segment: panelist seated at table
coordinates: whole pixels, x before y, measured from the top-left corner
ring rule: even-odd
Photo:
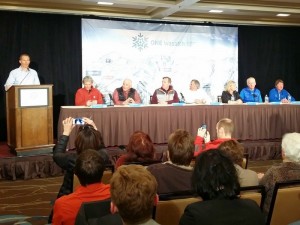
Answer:
[[[295,101],[295,98],[291,96],[289,92],[284,89],[284,84],[283,80],[279,79],[278,78],[275,82],[275,88],[271,89],[269,93],[269,101],[272,102],[276,102],[289,103],[291,101]],[[290,101],[289,99],[290,97]]]
[[[247,85],[248,87],[242,89],[240,93],[240,96],[243,102],[262,102],[262,100],[261,93],[259,89],[255,88],[256,84],[255,78],[251,77],[250,76],[247,80]]]
[[[200,89],[200,83],[198,80],[194,79],[192,81],[191,79],[189,90],[184,93],[184,99],[186,103],[206,104],[209,104],[211,101],[211,99],[206,92],[202,89]]]
[[[90,106],[96,104],[103,104],[103,95],[98,89],[93,86],[93,78],[90,76],[85,76],[82,81],[82,83],[84,87],[77,90],[75,97],[75,105],[78,106]]]
[[[236,83],[233,81],[231,80],[227,82],[225,86],[225,90],[222,93],[221,100],[222,98],[222,103],[235,104],[239,104],[243,103],[243,102],[239,94],[236,90]]]
[[[11,71],[7,80],[4,86],[5,86],[5,91],[6,91],[13,85],[39,85],[40,83],[37,72],[33,69],[29,68],[30,62],[30,56],[27,54],[24,53],[20,55],[19,59],[20,67],[15,69]]]
[[[159,88],[155,90],[151,100],[151,104],[167,104],[178,103],[179,101],[178,95],[176,91],[174,90],[172,84],[171,86],[171,82],[172,82],[170,77],[163,77],[162,82],[162,87]]]
[[[127,105],[133,103],[141,103],[141,99],[139,94],[136,89],[132,88],[132,81],[129,79],[125,79],[123,82],[123,83],[122,87],[118,88],[117,87],[113,93],[113,100],[115,105]]]

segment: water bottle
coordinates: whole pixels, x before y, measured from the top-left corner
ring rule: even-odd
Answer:
[[[231,101],[235,101],[235,98],[233,94],[231,97]]]
[[[264,98],[265,103],[269,103],[269,99],[268,95],[265,95],[265,100]]]
[[[289,93],[288,97],[288,101],[291,102],[291,95]]]

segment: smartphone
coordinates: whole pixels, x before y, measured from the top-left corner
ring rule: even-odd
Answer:
[[[202,124],[201,127],[201,128],[206,129],[207,129],[207,125],[206,124]]]
[[[73,120],[73,124],[78,125],[84,125],[85,123],[82,118],[74,118]]]

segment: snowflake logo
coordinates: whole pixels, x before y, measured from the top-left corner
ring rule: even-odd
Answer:
[[[144,37],[145,36],[140,33],[138,36],[134,37],[133,38],[133,47],[138,49],[140,51],[148,47],[148,38]]]

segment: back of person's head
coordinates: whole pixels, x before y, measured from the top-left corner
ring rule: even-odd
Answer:
[[[112,203],[117,207],[119,213],[123,220],[127,224],[138,224],[144,222],[151,218],[152,214],[153,207],[155,204],[157,189],[157,182],[155,178],[145,167],[138,165],[126,165],[118,168],[118,169],[113,175],[110,182],[111,187],[110,187]]]
[[[75,141],[75,146],[77,154],[80,154],[83,150],[90,149],[99,150],[104,148],[105,146],[104,144],[102,135],[101,135],[100,131],[94,129],[93,126],[86,124],[84,125],[79,127],[77,135]]]
[[[195,146],[194,145],[194,139],[190,133],[184,130],[180,129],[178,129],[169,136],[168,143],[168,149],[170,161],[175,164],[179,165],[183,165],[187,166],[191,163],[194,153]]]
[[[149,135],[141,131],[135,131],[131,136],[128,144],[126,147],[127,155],[126,162],[134,162],[132,161],[143,162],[151,161],[154,159],[154,155],[155,151],[154,145]]]
[[[224,130],[224,134],[228,136],[231,136],[232,132],[233,134],[234,129],[234,125],[232,120],[228,118],[224,118],[220,120],[217,124],[217,130],[220,130],[218,129],[223,128]]]
[[[242,166],[244,154],[244,149],[243,145],[238,142],[235,140],[227,140],[229,141],[224,141],[224,142],[220,144],[218,148],[222,151],[229,156],[229,157],[233,162],[234,163],[239,165]]]
[[[283,136],[282,141],[282,149],[284,158],[293,162],[300,162],[300,133],[299,133],[293,132],[295,133],[288,133]]]
[[[221,151],[217,149],[212,149],[203,152],[197,157],[192,177],[192,185],[195,191],[203,200],[224,199],[233,199],[238,198],[240,186],[236,169],[233,163],[227,155]]]
[[[74,172],[78,178],[82,186],[87,186],[87,185],[96,183],[101,182],[102,177],[105,169],[104,160],[99,152],[96,151],[91,149],[86,149],[88,150],[83,151],[78,157],[75,165]]]

